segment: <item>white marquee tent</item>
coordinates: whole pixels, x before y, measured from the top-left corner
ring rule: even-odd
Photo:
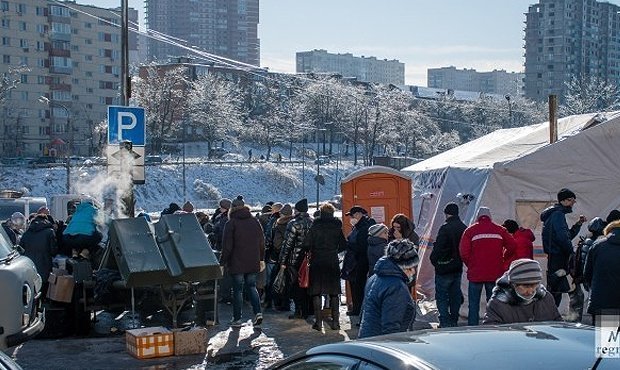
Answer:
[[[600,114],[588,114],[567,117],[558,121],[558,141],[549,144],[549,122],[519,128],[501,129],[401,170],[413,178],[414,194],[413,205],[416,230],[422,239],[421,260],[418,276],[418,289],[428,297],[434,297],[434,269],[429,261],[430,249],[437,232],[444,220],[443,208],[449,202],[456,202],[460,207],[460,216],[465,224],[470,225],[479,206],[490,207],[493,220],[500,224],[507,218],[515,219],[520,225],[533,230],[536,236],[535,251],[536,259],[544,259],[541,244],[539,215],[542,210],[557,201],[556,194],[559,189],[566,187],[577,193],[577,202],[573,213],[568,216],[569,224],[576,221],[580,213],[591,219],[596,216],[606,217],[609,211],[620,206],[620,112]],[[582,233],[588,231],[583,226]]]

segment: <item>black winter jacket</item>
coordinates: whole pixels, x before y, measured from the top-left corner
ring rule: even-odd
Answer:
[[[568,263],[570,256],[573,252],[573,246],[571,241],[579,232],[581,224],[575,224],[569,230],[565,215],[572,212],[572,208],[563,206],[560,204],[556,204],[542,211],[540,218],[543,224],[541,233],[544,252],[548,254],[548,274],[563,269],[568,272]]]
[[[430,256],[430,260],[435,269],[435,273],[439,275],[462,272],[463,268],[463,263],[460,256],[459,249],[459,244],[462,236],[467,226],[463,223],[459,217],[455,215],[448,218],[444,224],[440,227]]]
[[[303,259],[303,244],[306,236],[312,224],[312,219],[307,212],[303,212],[296,215],[287,225],[287,227],[284,241],[281,248],[279,259],[279,264],[282,265],[291,266],[298,269]]]
[[[562,318],[556,306],[552,295],[548,294],[542,283],[538,288],[532,301],[528,304],[521,298],[517,296],[512,285],[508,281],[507,271],[497,282],[491,298],[487,304],[486,312],[483,320],[483,324],[488,325],[493,325],[526,322],[555,321],[562,321]]]
[[[618,288],[620,285],[620,256],[620,221],[614,221],[607,226],[609,231],[605,238],[598,239],[590,249],[585,263],[584,282],[590,286],[590,298],[588,308],[588,313],[593,314],[600,314],[602,310],[620,310],[620,292]]]
[[[52,269],[52,260],[57,252],[57,246],[56,235],[52,225],[45,217],[35,217],[22,237],[20,243],[21,247],[25,250],[25,255],[33,261],[43,281],[46,281]]]

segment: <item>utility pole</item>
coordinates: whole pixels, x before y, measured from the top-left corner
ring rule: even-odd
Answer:
[[[549,107],[549,122],[550,144],[556,142],[558,138],[557,131],[557,95],[549,95],[548,101]]]
[[[129,106],[130,89],[129,62],[129,54],[128,35],[129,31],[128,24],[128,0],[121,0],[121,71],[120,75],[121,81],[121,106]],[[122,201],[124,204],[126,215],[130,218],[135,218],[133,182],[133,178],[132,178],[127,192],[123,197]],[[126,158],[120,160],[127,160]]]

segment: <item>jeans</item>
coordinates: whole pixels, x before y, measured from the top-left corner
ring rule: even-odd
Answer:
[[[435,275],[435,288],[436,302],[439,314],[440,327],[454,327],[458,326],[459,310],[463,300],[463,296],[461,290],[461,278],[462,272],[454,273]]]
[[[487,302],[490,298],[495,284],[494,282],[471,282],[470,280],[468,288],[468,305],[469,309],[468,316],[468,326],[474,326],[479,325],[479,319],[480,300],[482,292],[483,286],[485,290],[486,300]]]
[[[260,313],[261,311],[259,295],[256,286],[256,282],[258,273],[248,273],[244,274],[231,274],[233,285],[233,320],[241,320],[241,315],[243,300],[243,294],[244,286],[245,284],[245,289],[248,293],[254,314]]]

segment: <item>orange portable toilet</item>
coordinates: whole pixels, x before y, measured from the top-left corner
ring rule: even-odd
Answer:
[[[353,205],[359,205],[368,211],[370,217],[378,223],[383,223],[390,227],[389,223],[394,215],[402,213],[412,220],[412,179],[396,170],[388,167],[380,166],[372,166],[354,172],[341,180],[343,223],[343,231],[346,236],[350,234],[352,227],[345,219],[345,214]],[[350,284],[347,280],[345,287],[345,294],[348,308],[351,309],[352,299],[350,293]],[[412,288],[412,294],[415,300],[415,288]]]
[[[412,219],[412,179],[396,170],[388,167],[378,166],[372,166],[354,172],[341,180],[342,202],[343,218],[345,213],[354,205],[362,206],[377,223],[383,223],[390,227],[389,222],[394,215],[401,213]],[[351,225],[347,222],[343,222],[343,230],[346,236],[351,232]]]

